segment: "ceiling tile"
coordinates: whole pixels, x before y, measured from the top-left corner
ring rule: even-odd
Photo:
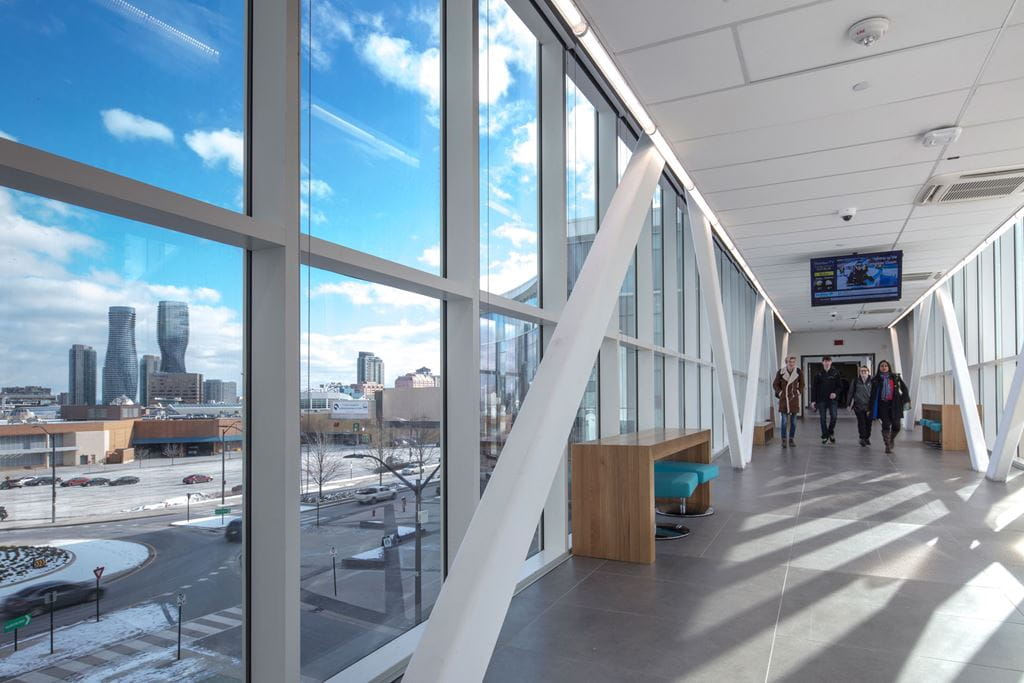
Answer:
[[[1016,118],[1024,111],[1024,79],[979,86],[972,98],[960,125],[968,126]]]
[[[806,6],[745,23],[738,27],[738,33],[750,76],[753,81],[863,58],[1000,27],[1013,0],[902,0],[898,2],[866,2],[862,0],[835,0]],[[847,29],[861,19],[880,15],[893,21],[889,31],[874,47],[866,48],[848,39]]]
[[[998,43],[982,76],[982,83],[989,83],[1020,78],[1024,77],[1024,23],[1005,29]]]
[[[856,207],[861,211],[876,209],[891,209],[895,207],[905,208],[904,216],[909,212],[909,207],[921,186],[916,185],[856,193],[841,193],[835,196],[762,205],[756,207],[727,210],[717,209],[716,214],[724,225],[732,232],[732,226],[753,225],[775,221],[798,219],[805,217],[834,215],[839,208]]]
[[[703,192],[710,193],[727,190],[838,175],[881,168],[936,160],[941,149],[924,147],[917,137],[871,143],[835,150],[828,150],[711,169],[691,171],[691,175]]]
[[[598,27],[607,48],[616,52],[708,30],[804,4],[809,0],[745,0],[741,2],[712,0],[646,0],[641,4],[619,0],[579,0],[578,5],[590,22]]]
[[[781,78],[733,89],[650,106],[649,110],[663,132],[672,141],[805,120],[969,87],[973,84],[996,32],[988,32],[941,43],[873,57],[825,69]],[[851,85],[865,80],[873,84],[867,91],[854,92]],[[687,77],[684,69],[678,77]]]
[[[966,127],[958,141],[946,149],[946,156],[958,155],[963,156],[980,154],[1013,148],[1024,147],[1024,118],[1017,118],[1012,120]],[[1024,111],[1019,112],[1024,116]]]
[[[967,98],[969,90],[956,91],[841,113],[821,118],[676,142],[673,146],[686,169],[692,170],[861,144],[882,140],[918,135],[925,131],[953,124]]]
[[[727,225],[730,234],[734,240],[741,240],[751,236],[766,234],[785,234],[806,231],[814,231],[833,228],[862,229],[870,225],[888,222],[897,222],[902,224],[911,213],[912,205],[908,204],[875,209],[862,209],[851,204],[844,208],[858,208],[854,221],[844,222],[835,210],[826,214],[758,223],[750,223],[738,226]]]
[[[618,57],[620,66],[636,92],[644,101],[662,101],[744,84],[744,78],[731,30],[723,29],[630,52]],[[681,70],[686,77],[679,77]]]

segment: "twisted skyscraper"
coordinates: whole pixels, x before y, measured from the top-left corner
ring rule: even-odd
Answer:
[[[189,316],[187,302],[160,301],[158,305],[158,325],[157,329],[158,343],[161,353],[160,372],[169,373],[186,373],[185,354],[189,338]]]
[[[136,313],[133,307],[114,306],[109,308],[108,314],[109,328],[105,362],[103,370],[102,403],[106,405],[123,394],[134,401],[137,396],[138,364],[135,339],[135,329]]]

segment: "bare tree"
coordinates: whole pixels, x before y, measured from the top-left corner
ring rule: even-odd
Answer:
[[[183,447],[182,444],[172,443],[167,443],[162,446],[161,452],[164,457],[171,459],[171,465],[173,466],[175,457],[181,457]]]
[[[316,484],[318,491],[318,500],[322,498],[323,485],[341,474],[344,464],[342,458],[332,455],[327,435],[323,432],[307,432],[306,439],[306,447],[303,457],[303,469],[306,476]]]
[[[374,456],[382,463],[394,464],[395,457],[391,445],[393,434],[392,430],[386,426],[382,416],[378,415],[374,423],[369,452]],[[379,464],[375,467],[379,475],[379,484],[382,484],[383,473],[386,469],[383,464]]]
[[[410,421],[406,424],[405,430],[407,445],[406,445],[409,461],[418,467],[422,475],[426,475],[425,468],[438,449],[435,444],[439,442],[439,428],[427,426],[431,423],[428,417],[422,416]]]

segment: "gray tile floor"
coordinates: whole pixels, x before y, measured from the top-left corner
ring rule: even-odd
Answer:
[[[757,448],[750,468],[735,472],[723,459],[721,476],[712,487],[717,514],[688,522],[693,532],[683,540],[659,542],[655,565],[640,565],[572,557],[514,599],[486,678],[489,682],[716,681],[1024,681],[1024,472],[1013,470],[1008,484],[995,484],[970,470],[967,453],[944,453],[927,448],[907,435],[892,456],[883,455],[881,443],[865,450],[850,441],[826,448],[810,438],[806,422],[797,449]],[[839,431],[854,433],[855,426],[844,421]]]

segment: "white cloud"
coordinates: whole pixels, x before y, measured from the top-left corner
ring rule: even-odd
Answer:
[[[535,119],[516,128],[514,132],[514,141],[511,152],[511,158],[514,163],[531,168],[536,168],[538,153],[537,123]]]
[[[118,108],[101,110],[100,114],[104,125],[107,131],[116,138],[123,141],[142,140],[154,140],[167,143],[173,143],[174,135],[170,128],[164,124],[126,111]]]
[[[491,262],[488,273],[481,275],[481,289],[498,294],[505,294],[516,289],[530,280],[537,277],[537,252],[523,253],[513,251],[509,253],[506,259]]]
[[[437,109],[439,105],[440,87],[440,52],[435,46],[418,51],[407,39],[393,36],[380,32],[375,32],[368,35],[359,45],[359,53],[378,73],[382,78],[401,88],[418,93],[426,97],[432,109]]]
[[[313,179],[303,178],[301,181],[301,192],[303,197],[309,195],[315,198],[325,198],[333,194],[333,188],[325,181],[321,179]]]
[[[332,65],[332,54],[334,50],[341,41],[351,41],[353,37],[352,25],[342,13],[329,2],[319,1],[311,3],[312,15],[311,21],[306,21],[304,16],[302,23],[302,39],[303,45],[309,52],[309,58],[314,68],[318,70],[328,70]],[[313,27],[313,34],[309,33],[310,22]]]
[[[513,243],[514,247],[519,247],[525,244],[536,244],[537,236],[534,230],[518,225],[510,223],[506,223],[494,229],[493,234],[498,237],[506,239]]]
[[[574,215],[583,209],[578,206],[581,200],[594,200],[595,194],[596,113],[594,108],[580,91],[573,88],[572,95],[576,102],[567,114],[566,145],[567,164],[570,170],[568,178],[569,183],[568,194],[570,215]],[[591,214],[592,209],[585,212]]]
[[[481,63],[487,66],[480,69],[480,84],[481,101],[492,104],[498,102],[506,93],[513,80],[511,72],[513,68],[525,73],[535,73],[537,66],[537,45],[535,37],[518,16],[505,2],[488,3],[488,13],[480,27],[481,35],[485,37],[481,47]]]
[[[6,139],[11,141],[18,142],[17,138],[10,134],[0,129],[0,138]]]
[[[5,278],[20,273],[32,273],[35,265],[28,269],[23,268],[30,261],[39,258],[52,264],[49,268],[37,272],[63,272],[56,269],[68,262],[76,252],[90,253],[102,250],[103,244],[90,236],[58,227],[47,226],[27,218],[20,213],[11,192],[0,187],[0,224],[3,228],[0,232],[0,244],[3,248],[3,267]]]
[[[204,162],[208,167],[215,167],[224,162],[233,173],[240,176],[244,168],[244,138],[242,132],[224,128],[220,130],[206,131],[196,130],[186,134],[184,138],[186,143]]]
[[[312,104],[311,109],[314,116],[349,136],[357,145],[361,149],[372,156],[392,158],[415,168],[419,168],[419,160],[396,146],[384,140],[380,137],[329,111],[317,104]]]
[[[419,261],[429,266],[436,268],[440,267],[440,248],[438,244],[424,249],[418,259]]]
[[[354,306],[378,306],[399,308],[414,307],[419,307],[431,309],[436,308],[440,303],[436,300],[428,297],[379,284],[355,281],[342,281],[325,283],[315,286],[312,292],[312,296],[338,295],[346,297]]]
[[[521,219],[517,213],[512,209],[492,199],[488,199],[487,204],[488,208],[517,222],[521,222]]]
[[[435,315],[426,320],[411,320],[404,318],[380,324],[345,325],[344,331],[336,331],[329,328],[302,334],[302,380],[304,384],[308,373],[310,384],[314,386],[330,381],[355,382],[356,376],[355,362],[359,351],[365,351],[369,345],[377,356],[384,360],[385,382],[390,387],[398,376],[425,366],[439,373],[441,365],[441,345],[440,314]]]

